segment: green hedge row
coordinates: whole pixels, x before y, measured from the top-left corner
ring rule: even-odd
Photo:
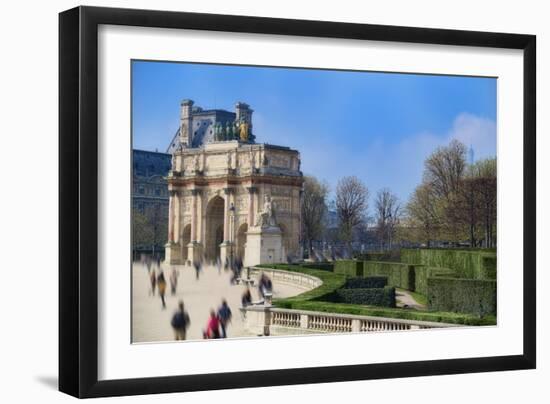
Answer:
[[[369,277],[358,277],[348,278],[344,284],[343,288],[348,289],[357,289],[380,288],[384,288],[388,283],[388,278],[384,276],[373,276]]]
[[[342,303],[353,304],[367,305],[393,308],[395,305],[395,287],[384,287],[382,288],[365,288],[343,289],[339,289],[335,291],[338,302]]]
[[[428,289],[428,301],[430,309],[438,311],[448,311],[473,314],[480,317],[496,314],[496,280],[481,280],[431,277],[427,279]]]
[[[454,278],[456,275],[454,271],[450,269],[446,268],[441,268],[419,265],[412,266],[414,273],[414,289],[409,289],[419,293],[426,296],[428,295],[428,285],[427,280],[431,277],[443,277]]]
[[[388,278],[388,286],[412,290],[415,291],[415,281],[414,266],[396,262],[361,261],[349,260],[336,261],[334,272],[340,274],[350,277],[362,277],[383,276]]]
[[[327,263],[322,262],[318,263],[303,263],[299,264],[302,268],[318,269],[332,272],[334,269],[334,264],[332,263]]]
[[[424,265],[429,267],[448,268],[455,271],[457,277],[468,279],[496,279],[496,252],[492,250],[472,250],[450,249],[401,249],[401,262],[413,265]]]
[[[388,279],[388,286],[401,288],[410,290],[414,290],[414,267],[410,265],[400,263],[365,261],[363,264],[363,277],[376,276],[386,276]]]
[[[387,252],[373,252],[358,254],[355,258],[360,261],[379,261],[400,262],[400,256],[399,251],[389,251]]]
[[[351,277],[363,277],[363,261],[351,260],[339,260],[335,262],[335,263],[333,272],[337,274],[343,275]]]
[[[497,255],[493,256],[487,254],[487,255],[482,256],[482,267],[484,268],[484,272],[485,278],[486,279],[496,280],[497,266],[497,261],[496,256]]]

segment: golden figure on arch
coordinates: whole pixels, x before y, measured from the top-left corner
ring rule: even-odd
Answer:
[[[239,137],[241,141],[246,142],[249,140],[249,124],[243,121],[240,123],[239,130]]]

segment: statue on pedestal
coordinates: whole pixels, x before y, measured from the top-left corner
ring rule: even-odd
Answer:
[[[216,141],[223,141],[225,140],[225,136],[224,129],[221,123],[219,122],[217,122],[214,126],[214,136]]]
[[[275,214],[274,207],[272,203],[270,195],[264,195],[264,205],[263,209],[259,214],[258,219],[257,226],[264,227],[272,227],[276,226]]]

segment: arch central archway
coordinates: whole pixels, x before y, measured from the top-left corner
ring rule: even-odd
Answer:
[[[220,255],[220,245],[223,241],[224,225],[224,209],[225,203],[223,198],[219,196],[215,196],[208,202],[206,210],[205,242],[205,247],[204,254],[206,259],[212,261],[216,260]]]

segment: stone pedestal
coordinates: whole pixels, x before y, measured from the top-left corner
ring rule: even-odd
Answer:
[[[220,246],[220,258],[222,265],[226,262],[226,258],[231,258],[231,255],[235,256],[236,251],[234,249],[234,243],[230,242],[223,242]]]
[[[282,232],[278,226],[263,227],[257,226],[248,228],[245,250],[245,266],[251,266],[268,263],[279,263],[284,262],[284,255],[282,241]]]
[[[181,251],[181,247],[178,243],[170,242],[165,245],[165,263],[169,264],[170,265],[175,265],[184,264],[182,261]]]
[[[192,242],[187,245],[188,252],[187,257],[187,263],[191,264],[191,266],[194,261],[201,261],[202,259],[202,254],[203,252],[202,248],[202,244],[198,242]]]

